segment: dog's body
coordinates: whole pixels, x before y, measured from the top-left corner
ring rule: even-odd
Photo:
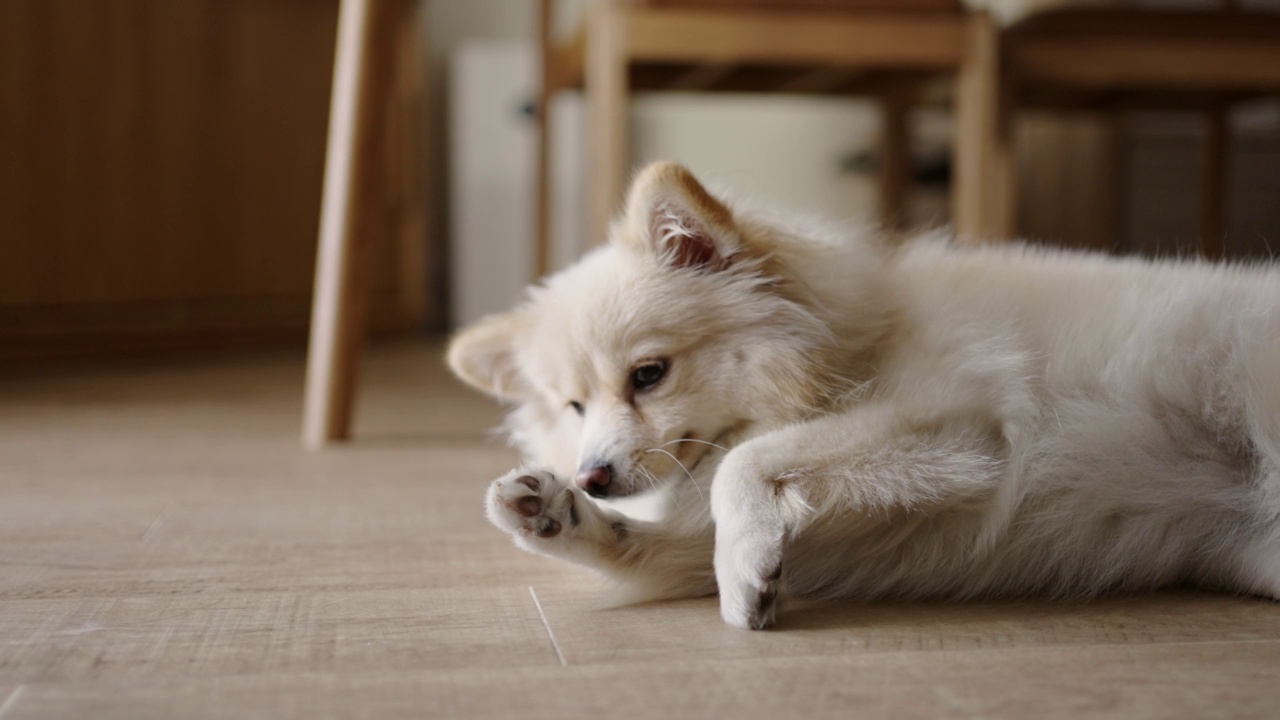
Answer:
[[[898,248],[784,224],[723,206],[678,165],[656,165],[641,173],[609,244],[534,290],[523,307],[468,329],[452,344],[450,363],[464,379],[515,405],[509,429],[534,470],[513,472],[495,482],[488,497],[490,519],[527,549],[581,563],[637,585],[651,598],[720,592],[723,618],[735,626],[761,628],[772,623],[780,593],[837,598],[973,596],[1016,594],[1084,595],[1186,582],[1280,598],[1280,269],[1127,260],[1001,245],[966,249],[926,238]],[[666,514],[639,521],[588,498],[629,496],[655,484],[669,494]]]

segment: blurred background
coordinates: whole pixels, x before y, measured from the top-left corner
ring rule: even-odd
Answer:
[[[310,314],[339,8],[338,0],[0,0],[0,359],[9,364],[59,358],[146,356],[304,346]],[[379,172],[385,176],[371,232],[367,314],[373,337],[430,336],[511,304],[538,264],[536,201],[543,21],[550,41],[570,45],[582,28],[586,0],[557,2],[546,21],[534,0],[430,0],[408,4],[407,22],[381,41],[396,44],[380,112]],[[1203,251],[1209,193],[1219,193],[1217,253],[1229,258],[1265,258],[1280,239],[1280,101],[1229,84],[1218,93],[1200,88],[1189,103],[1130,102],[1116,93],[1074,105],[1030,102],[1014,113],[1015,233],[1037,241],[1123,253],[1192,254]],[[886,85],[832,72],[736,75],[737,67],[712,64],[632,79],[626,152],[632,164],[662,157],[682,161],[707,178],[782,208],[840,218],[879,217]],[[584,199],[592,189],[587,107],[572,80],[548,99],[547,267],[560,267],[601,238]],[[951,223],[954,75],[943,72],[919,79],[907,116],[911,148],[898,230]],[[1085,5],[1272,15],[1280,3],[1170,0]],[[1005,33],[1069,3],[998,0],[956,10],[986,9]],[[956,3],[860,3],[877,11],[932,12]],[[822,0],[823,11],[860,10],[858,1]],[[702,0],[692,5],[732,7],[730,0]],[[1216,161],[1219,179],[1205,181]]]
[[[892,239],[925,228],[954,227],[961,242],[1013,237],[1098,251],[1238,260],[1270,257],[1280,234],[1280,1],[797,0],[0,0],[0,719],[532,717],[816,717],[871,717],[1277,717],[1280,605],[1255,598],[1178,591],[1076,603],[895,603],[800,613],[780,634],[725,631],[713,597],[621,608],[590,571],[519,551],[484,518],[485,487],[521,461],[496,432],[503,408],[454,379],[443,361],[444,337],[458,325],[509,306],[538,274],[561,267],[600,241],[632,167],[660,157],[687,163],[703,180],[789,211],[879,224]]]

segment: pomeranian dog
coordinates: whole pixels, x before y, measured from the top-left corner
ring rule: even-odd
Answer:
[[[1280,599],[1280,268],[1126,259],[1007,245],[960,247],[933,236],[893,247],[868,236],[786,221],[712,196],[684,167],[662,162],[639,172],[607,244],[531,289],[523,305],[460,331],[448,350],[449,365],[464,381],[511,405],[507,431],[528,465],[494,481],[487,494],[487,516],[522,548],[593,568],[651,599],[719,593],[721,615],[733,627],[763,629],[773,624],[785,596],[832,599],[1018,596],[1076,597],[1185,583]],[[654,497],[647,518],[617,499],[635,495]]]

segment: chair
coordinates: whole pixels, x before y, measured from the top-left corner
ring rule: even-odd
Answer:
[[[1231,103],[1254,96],[1280,92],[1280,13],[1232,11],[1223,3],[1223,10],[1191,11],[1147,10],[1124,8],[1069,8],[1034,14],[999,34],[1000,75],[999,120],[993,146],[982,151],[1004,166],[994,172],[1007,176],[1011,173],[1013,118],[1018,109],[1110,111],[1126,109],[1190,109],[1205,112],[1210,121],[1203,181],[1201,243],[1205,256],[1218,259],[1224,255],[1224,214],[1229,136],[1225,115]],[[986,201],[998,235],[1014,235],[1015,184],[1011,182],[992,187]]]
[[[984,13],[963,13],[958,0],[589,0],[585,20],[567,41],[552,38],[553,0],[540,0],[539,33],[543,64],[537,167],[535,278],[549,271],[549,175],[547,108],[555,93],[572,88],[585,88],[589,131],[588,170],[588,227],[601,234],[620,201],[629,167],[627,105],[630,92],[649,90],[714,92],[718,91],[864,95],[877,97],[883,109],[880,217],[888,227],[901,226],[909,183],[909,111],[924,82],[940,74],[961,73],[956,102],[961,135],[990,138],[980,146],[990,147],[994,138],[995,26]],[[953,197],[955,225],[963,234],[987,236],[991,223],[983,216],[982,185],[1000,164],[991,162],[962,142],[957,148],[958,190]]]
[[[921,83],[932,76],[958,71],[957,100],[958,134],[971,140],[956,144],[959,183],[953,197],[956,227],[965,235],[988,235],[984,186],[1003,165],[978,151],[995,145],[998,114],[994,111],[997,88],[996,27],[985,13],[961,13],[957,0],[617,0],[590,0],[584,30],[564,45],[551,42],[549,0],[542,0],[539,32],[545,57],[539,125],[535,276],[549,270],[546,99],[561,89],[584,86],[588,95],[593,195],[589,202],[592,227],[603,230],[619,199],[627,168],[626,100],[631,89],[728,90],[869,94],[881,97],[887,113],[882,172],[882,216],[893,225],[900,221],[907,187],[907,111]],[[363,342],[369,244],[376,233],[375,208],[387,180],[377,157],[385,152],[384,101],[396,68],[412,64],[397,56],[395,37],[406,30],[413,0],[342,0],[341,6],[303,415],[303,445],[316,449],[349,436],[358,357]]]

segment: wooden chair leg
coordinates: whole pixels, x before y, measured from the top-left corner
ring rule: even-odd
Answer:
[[[415,18],[413,0],[393,0],[399,4],[394,26],[395,48],[390,107],[386,124],[388,136],[381,153],[390,171],[386,173],[391,187],[386,196],[392,208],[397,251],[397,299],[400,311],[410,327],[422,327],[428,318],[440,312],[439,301],[430,290],[429,273],[442,266],[438,248],[428,246],[427,207],[429,189],[423,159],[427,154],[423,103],[426,95],[423,45]]]
[[[991,146],[986,175],[988,184],[985,235],[987,239],[1001,242],[1013,239],[1018,232],[1017,218],[1019,198],[1017,192],[1017,169],[1015,163],[1016,128],[1014,110],[1007,95],[1002,91],[997,98],[995,139]]]
[[[956,96],[955,170],[953,174],[953,221],[958,235],[972,241],[987,239],[1006,239],[1013,234],[1015,204],[1011,145],[1012,121],[1007,88],[1002,87],[998,29],[991,17],[982,11],[970,14],[965,47],[958,78]]]
[[[341,0],[333,86],[304,401],[302,439],[307,448],[316,448],[349,436],[358,358],[363,341],[372,225],[377,221],[375,210],[381,179],[377,162],[379,138],[384,129],[378,115],[384,101],[394,46],[387,28],[394,24],[391,7],[398,0]]]
[[[1123,142],[1123,122],[1118,112],[1105,113],[1098,123],[1098,154],[1093,165],[1100,170],[1103,177],[1099,177],[1093,195],[1099,209],[1096,228],[1097,232],[1092,244],[1093,249],[1111,251],[1118,247],[1120,239],[1121,216],[1128,190],[1126,179],[1128,174]]]
[[[538,280],[550,271],[551,239],[551,220],[550,213],[551,191],[551,180],[549,138],[549,114],[547,106],[550,100],[549,93],[542,93],[538,102],[537,117],[535,164],[535,240],[531,280]]]
[[[1228,157],[1230,142],[1229,111],[1225,104],[1218,104],[1210,109],[1207,115],[1207,128],[1204,147],[1201,196],[1201,250],[1205,257],[1212,260],[1220,260],[1225,256],[1226,212],[1229,172]]]
[[[541,64],[540,90],[535,109],[536,131],[535,160],[535,240],[533,256],[532,281],[549,273],[551,249],[550,205],[551,201],[551,181],[549,140],[550,104],[553,96],[551,58],[550,54],[552,13],[551,0],[541,0],[539,4],[539,48]]]
[[[909,120],[911,103],[909,97],[896,93],[888,93],[881,100],[882,122],[880,177],[880,220],[886,230],[904,230],[908,223],[908,201],[910,186],[910,158],[911,138]]]
[[[620,202],[629,165],[628,72],[626,41],[626,11],[620,0],[593,0],[588,5],[585,80],[588,110],[589,153],[588,178],[590,193],[587,233],[598,242],[603,242],[610,221]]]

